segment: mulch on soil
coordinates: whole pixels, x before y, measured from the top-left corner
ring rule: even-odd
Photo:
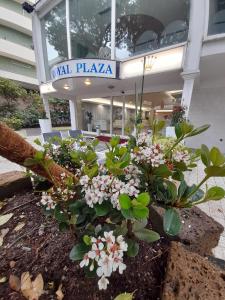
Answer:
[[[38,204],[41,197],[30,192],[29,193],[18,195],[6,200],[6,205],[1,209],[1,214],[22,204],[29,203],[14,210],[13,211],[14,215],[10,220],[0,228],[9,228],[9,233],[5,236],[3,245],[0,249],[0,278],[5,277],[8,279],[11,273],[20,277],[22,273],[28,271],[35,277],[38,273],[42,274],[45,284],[45,289],[46,293],[40,297],[40,300],[50,300],[57,299],[55,293],[61,282],[63,286],[64,300],[108,300],[113,299],[118,295],[125,292],[135,292],[135,300],[155,300],[160,299],[161,287],[164,277],[168,246],[168,242],[163,239],[151,245],[145,244],[140,244],[140,250],[137,258],[127,258],[125,261],[127,268],[123,275],[115,274],[110,278],[110,284],[107,291],[98,291],[97,278],[87,278],[77,262],[70,261],[69,257],[69,253],[74,244],[74,238],[71,232],[62,233],[58,230],[58,226],[56,222],[50,218],[45,217],[41,208]],[[0,300],[20,300],[25,299],[20,293],[11,290],[8,281],[4,283],[0,283]],[[17,232],[14,229],[20,221],[26,224],[22,229]],[[16,265],[12,267],[12,261]]]

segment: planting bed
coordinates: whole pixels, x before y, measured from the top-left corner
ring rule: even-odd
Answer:
[[[17,275],[19,278],[23,272],[29,271],[34,277],[39,273],[42,274],[45,284],[44,288],[46,292],[40,299],[57,299],[55,293],[61,282],[65,300],[93,300],[97,299],[106,300],[113,299],[119,294],[125,292],[135,292],[135,299],[140,300],[145,299],[154,300],[161,299],[162,284],[164,277],[168,251],[170,243],[163,238],[159,241],[151,245],[141,244],[139,255],[135,258],[129,258],[125,260],[127,268],[123,275],[115,274],[110,278],[110,284],[107,291],[98,291],[97,278],[87,278],[83,270],[79,268],[79,263],[72,262],[69,258],[69,253],[74,244],[74,236],[69,232],[61,233],[58,229],[57,224],[52,219],[48,219],[44,216],[41,208],[37,205],[40,200],[40,196],[34,195],[31,191],[5,200],[6,204],[1,210],[1,214],[22,204],[29,203],[12,211],[14,215],[7,223],[0,228],[9,228],[9,233],[5,236],[3,245],[0,249],[0,278],[6,277],[8,281],[0,284],[0,300],[19,300],[25,299],[21,294],[10,289],[8,279],[11,274]],[[25,224],[23,228],[17,232],[13,229],[21,222]]]

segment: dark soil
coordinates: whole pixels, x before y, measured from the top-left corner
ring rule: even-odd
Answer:
[[[1,214],[21,204],[33,201],[23,206],[13,210],[14,216],[5,224],[0,229],[5,228],[9,228],[9,232],[4,239],[4,243],[0,250],[0,278],[4,277],[9,278],[10,274],[14,274],[20,277],[23,272],[29,271],[34,277],[40,272],[44,279],[46,293],[39,298],[42,300],[57,299],[55,293],[60,283],[64,284],[63,285],[64,300],[107,300],[114,299],[118,294],[126,292],[135,292],[135,300],[155,300],[160,299],[161,287],[164,277],[168,246],[168,242],[163,239],[151,245],[145,244],[141,244],[139,254],[136,258],[127,258],[125,262],[128,266],[123,275],[115,274],[110,278],[110,284],[107,291],[98,291],[97,278],[87,278],[78,263],[71,262],[69,258],[69,253],[74,244],[74,239],[71,232],[61,233],[55,221],[44,216],[41,208],[37,205],[40,201],[40,197],[31,193],[26,193],[6,200],[6,205],[1,209]],[[0,300],[20,300],[25,299],[20,293],[11,290],[7,281],[6,283],[0,283]],[[24,222],[27,224],[20,230],[16,233],[14,229],[19,222]],[[15,261],[15,267],[10,267],[11,261]],[[44,233],[39,229],[44,226]]]

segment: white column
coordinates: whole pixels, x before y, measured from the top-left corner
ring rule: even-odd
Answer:
[[[68,59],[71,59],[72,57],[71,39],[70,26],[70,1],[68,0],[66,0],[66,27],[67,39],[68,55]]]
[[[180,75],[184,78],[184,83],[182,99],[182,103],[186,108],[186,117],[188,114],[191,102],[192,94],[195,82],[195,79],[200,73],[199,67],[202,48],[202,44],[204,35],[204,30],[206,10],[206,0],[191,0],[190,15],[189,33],[188,40],[183,68],[183,73]]]
[[[73,100],[69,100],[70,112],[71,124],[71,128],[72,130],[76,130],[77,128],[77,116],[76,105],[76,101],[75,99]]]
[[[113,97],[111,97],[110,110],[110,133],[112,136],[113,132]]]
[[[111,59],[114,60],[115,60],[115,43],[116,27],[116,0],[112,0],[111,3]]]
[[[42,95],[42,97],[44,108],[47,118],[51,120],[50,109],[49,104],[48,97],[44,95]]]
[[[122,136],[124,136],[125,132],[125,102],[126,98],[124,94],[123,96],[123,100],[122,115]]]

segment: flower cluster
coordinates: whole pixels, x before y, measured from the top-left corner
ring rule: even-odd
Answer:
[[[139,170],[137,166],[133,165],[131,165],[127,166],[125,169],[124,167],[125,177],[126,180],[130,180],[131,178],[135,178],[135,180],[139,180],[138,178],[139,174],[140,176],[142,172]]]
[[[136,197],[139,193],[138,186],[140,182],[139,179],[131,179],[126,183],[117,178],[110,175],[99,175],[90,180],[89,176],[82,176],[79,183],[83,186],[82,191],[85,195],[85,199],[88,206],[93,208],[94,204],[102,204],[103,201],[111,201],[114,208],[120,210],[120,206],[118,198],[120,194],[127,194],[130,196]]]
[[[116,238],[113,234],[113,230],[109,232],[105,232],[103,237],[100,236],[96,239],[95,237],[91,237],[91,250],[84,255],[83,259],[80,263],[81,268],[85,267],[89,267],[90,271],[96,270],[97,276],[100,277],[98,284],[100,290],[107,289],[107,285],[109,284],[109,280],[106,278],[110,277],[113,272],[119,271],[121,275],[126,268],[126,266],[123,262],[123,256],[125,251],[126,253],[128,246],[124,239],[121,235]]]
[[[147,147],[139,147],[138,150],[134,150],[132,154],[132,158],[135,162],[140,163],[147,163],[152,165],[152,167],[159,167],[160,164],[164,164],[165,162],[163,153],[160,145],[158,144]]]
[[[185,162],[183,163],[188,164],[190,161],[190,155],[188,151],[186,150],[182,150],[184,151],[177,151],[173,153],[173,160],[175,160],[177,162]]]
[[[137,139],[137,145],[140,146],[144,144],[150,146],[151,138],[150,134],[149,134],[145,132],[141,132],[143,133],[139,133]]]
[[[55,209],[56,204],[52,198],[51,196],[44,192],[43,191],[42,196],[41,201],[40,201],[42,205],[46,207],[46,210],[51,210]]]

